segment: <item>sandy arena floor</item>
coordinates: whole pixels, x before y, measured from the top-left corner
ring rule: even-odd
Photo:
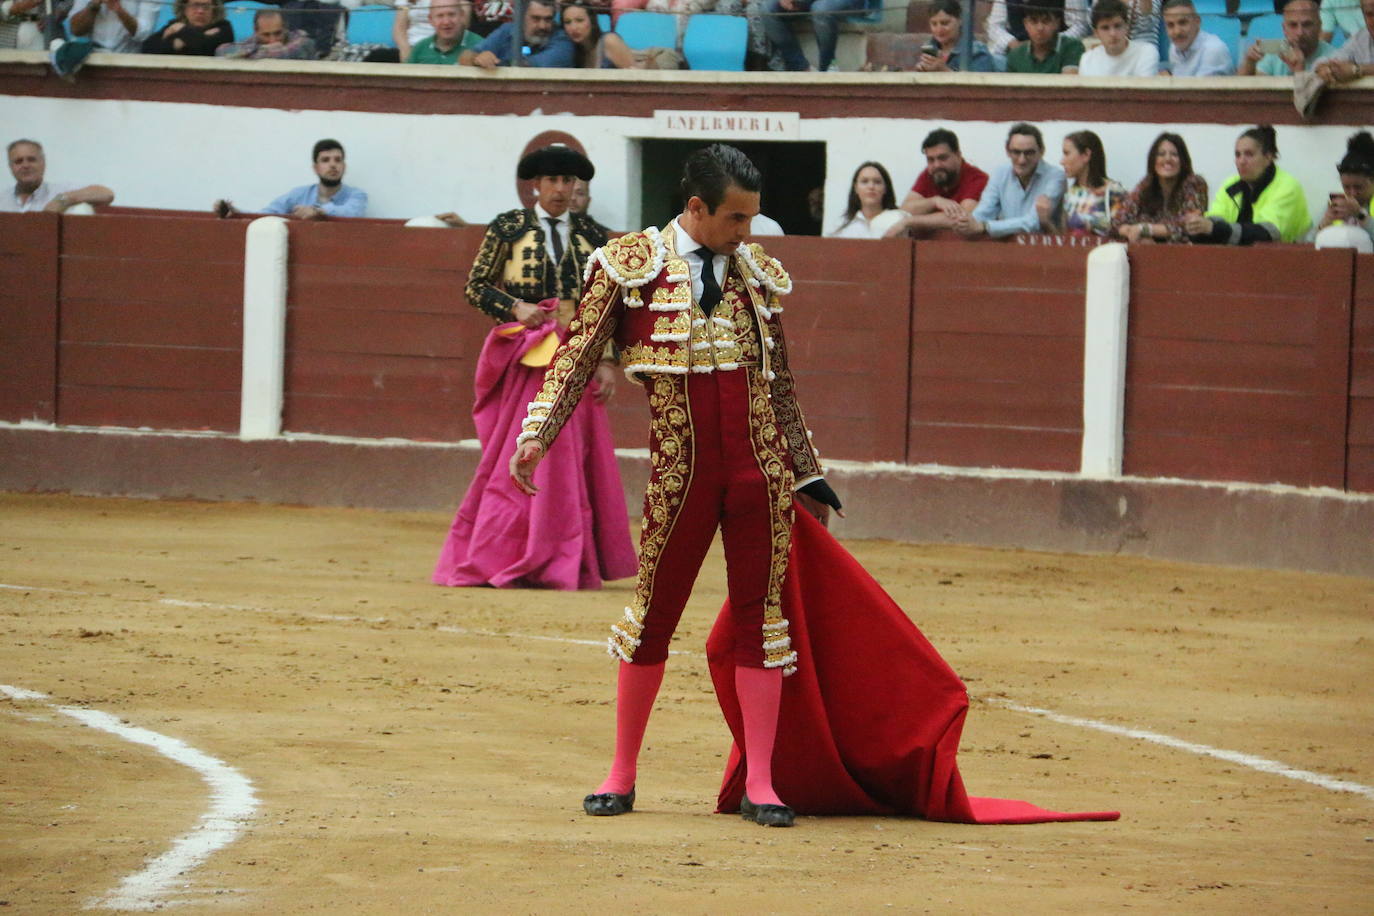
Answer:
[[[0,498],[0,832],[0,899],[7,913],[70,913],[92,903],[179,904],[178,912],[322,913],[895,912],[1371,912],[1374,895],[1374,586],[1372,580],[1010,551],[856,542],[849,545],[964,677],[974,698],[960,762],[968,790],[1072,810],[1120,808],[1121,822],[982,827],[875,818],[803,818],[793,831],[766,830],[711,811],[728,744],[700,650],[723,593],[723,559],[713,552],[687,614],[641,764],[638,811],[624,818],[589,819],[579,809],[610,758],[613,665],[598,645],[631,586],[623,581],[598,594],[442,589],[426,582],[449,519],[443,515],[0,494]],[[1035,715],[1009,703],[1255,756],[1239,762]],[[149,873],[148,861],[172,850],[168,874]],[[126,733],[82,724],[90,710]],[[1307,781],[1273,772],[1281,765],[1307,772]],[[206,813],[230,819],[220,835]]]

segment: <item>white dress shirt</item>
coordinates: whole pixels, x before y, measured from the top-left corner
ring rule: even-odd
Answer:
[[[676,217],[671,225],[675,230],[675,246],[678,254],[683,257],[689,267],[692,285],[692,294],[694,301],[699,301],[703,292],[702,273],[703,261],[694,253],[701,247],[682,226]],[[723,290],[725,275],[726,255],[714,254],[711,260],[713,273],[717,282],[717,286]]]
[[[1235,67],[1230,50],[1224,41],[1215,35],[1200,30],[1187,50],[1179,50],[1176,45],[1170,44],[1168,57],[1169,67],[1173,76],[1198,76],[1229,75],[1234,72]]]
[[[570,230],[569,213],[565,211],[561,217],[554,217],[542,208],[540,204],[536,203],[533,209],[543,230],[546,251],[550,260],[557,265],[559,260],[556,254],[553,238],[548,220],[553,219],[557,221],[557,229],[563,252],[567,253],[570,249]]]
[[[0,212],[40,212],[56,195],[76,190],[76,185],[51,183],[44,181],[27,200],[20,201],[16,185],[9,185],[4,193],[0,194]]]

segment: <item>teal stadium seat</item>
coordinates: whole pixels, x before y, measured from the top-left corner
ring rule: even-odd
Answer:
[[[1235,12],[1244,19],[1262,15],[1275,14],[1274,0],[1239,0]]]
[[[173,20],[174,16],[175,3],[171,0],[167,0],[160,7],[158,16],[154,23],[153,30],[153,34],[158,33]],[[239,40],[236,32],[235,39]]]
[[[691,70],[743,71],[748,43],[748,21],[744,17],[698,13],[689,18],[683,41],[683,54]]]
[[[1250,20],[1246,32],[1247,43],[1259,39],[1284,39],[1282,16],[1270,13],[1272,14],[1258,16]]]
[[[393,6],[382,4],[369,4],[357,7],[349,11],[346,39],[350,44],[371,44],[395,47],[392,36],[392,25],[396,14]]]
[[[611,16],[607,13],[597,13],[597,22],[602,33],[604,33],[613,31],[611,21]]]
[[[251,38],[254,33],[253,19],[257,11],[263,9],[279,11],[279,6],[254,0],[230,0],[225,6],[225,17],[230,23],[234,31],[235,41],[243,41]]]
[[[1227,14],[1227,0],[1194,0],[1194,7],[1196,12],[1206,21],[1209,15],[1216,16]]]
[[[677,48],[677,18],[676,14],[640,11],[630,11],[621,15],[616,25],[615,31],[632,50],[642,50],[653,47]]]
[[[1231,52],[1234,62],[1239,63],[1244,51],[1242,40],[1242,23],[1238,17],[1231,16],[1206,14],[1201,16],[1203,31],[1214,34],[1225,43]]]

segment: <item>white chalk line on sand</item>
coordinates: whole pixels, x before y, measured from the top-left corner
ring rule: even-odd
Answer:
[[[149,910],[161,908],[175,883],[217,851],[235,840],[258,807],[252,783],[246,776],[222,761],[192,747],[181,740],[143,728],[126,724],[111,714],[92,709],[54,704],[47,695],[36,691],[0,684],[0,693],[18,701],[42,701],[56,711],[90,727],[107,732],[130,742],[150,747],[164,756],[197,772],[211,789],[211,804],[195,828],[175,839],[167,851],[147,862],[143,869],[124,878],[114,890],[90,902],[89,906],[121,910]]]
[[[1001,698],[987,698],[986,702],[1014,711],[1037,716],[1062,724],[1094,730],[1157,744],[1198,755],[1222,760],[1269,774],[1300,781],[1332,791],[1356,794],[1374,800],[1374,787],[1290,766],[1281,762],[1243,752],[1214,747],[1148,730],[1115,725],[1097,720],[1066,715],[1046,709],[1024,705]],[[456,634],[495,638],[544,641],[583,646],[603,646],[605,640],[588,640],[546,635],[529,635],[440,625],[439,630]],[[169,599],[155,599],[161,603],[186,607],[264,612],[269,609],[244,606]],[[305,614],[304,616],[325,620],[368,620],[360,618]],[[67,590],[35,588],[31,590],[84,594]],[[0,588],[24,590],[25,586],[0,584]],[[699,654],[691,651],[672,651],[676,655],[691,656]],[[283,614],[296,613],[287,611],[276,611]],[[371,618],[373,622],[386,618]]]
[[[1149,742],[1207,757],[1211,757],[1264,772],[1315,785],[1332,791],[1352,793],[1374,800],[1374,787],[1289,766],[1280,762],[1242,752],[1213,747],[1148,730],[1115,725],[1097,720],[1067,715],[998,698],[987,698],[986,702],[1012,710],[1045,718],[1055,722]]]

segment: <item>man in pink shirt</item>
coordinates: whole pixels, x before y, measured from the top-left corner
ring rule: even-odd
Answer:
[[[931,132],[923,141],[922,148],[928,163],[899,208],[908,214],[888,230],[884,237],[895,237],[910,233],[917,235],[944,229],[952,229],[960,213],[970,213],[977,204],[988,181],[987,173],[964,160],[960,154],[958,138],[951,130],[940,128]]]

